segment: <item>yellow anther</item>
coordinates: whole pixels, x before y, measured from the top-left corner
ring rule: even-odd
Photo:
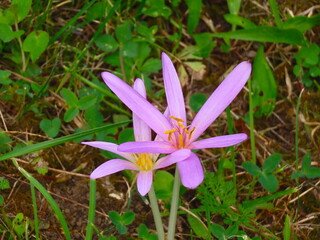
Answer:
[[[165,134],[169,134],[173,133],[177,131],[177,129],[170,129],[172,130],[168,130],[163,133]]]
[[[194,131],[195,131],[196,127],[193,127],[188,136],[188,139],[190,139]]]
[[[183,129],[185,128],[185,126],[179,122],[177,122],[178,126]]]
[[[184,147],[184,143],[182,134],[179,134],[178,141],[179,144],[179,148],[183,148]]]
[[[188,128],[185,128],[183,129],[186,134],[189,135],[191,133],[186,129]]]
[[[183,122],[185,121],[181,119],[173,116],[171,116],[169,117],[177,121],[178,122]]]
[[[151,154],[145,153],[141,153],[138,158],[136,162],[136,163],[142,171],[149,171],[153,169],[153,165],[154,165],[153,161],[150,155]]]

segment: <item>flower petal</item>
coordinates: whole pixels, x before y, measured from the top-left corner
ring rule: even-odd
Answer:
[[[120,159],[112,159],[114,160],[110,160],[102,164],[98,167],[91,173],[90,178],[93,179],[100,178],[123,170],[138,170],[138,168],[132,163],[128,161]]]
[[[93,141],[91,142],[80,142],[83,144],[87,145],[104,150],[112,152],[119,155],[126,159],[131,161],[135,161],[135,159],[132,155],[132,154],[124,152],[117,151],[118,145],[113,143],[107,142],[97,141]]]
[[[167,167],[171,165],[184,160],[190,156],[191,152],[189,149],[181,149],[174,152],[169,155],[159,159],[156,163],[154,169],[158,169]]]
[[[137,153],[171,153],[176,150],[170,143],[162,141],[145,141],[141,142],[126,142],[118,146],[118,151],[124,152]]]
[[[164,132],[171,129],[172,127],[170,123],[161,112],[157,109],[145,99],[137,92],[119,78],[112,74],[107,72],[103,72],[102,77],[105,82],[114,93],[119,97],[121,101],[135,113],[158,134],[164,139],[168,137]]]
[[[250,75],[251,71],[251,64],[248,62],[243,62],[234,68],[234,69],[225,79],[212,94],[197,114],[189,128],[189,129],[193,129],[195,126],[195,129],[191,137],[189,142],[192,142],[198,138],[208,127],[225,109],[239,93],[246,83]]]
[[[182,183],[185,187],[193,189],[200,185],[204,178],[204,174],[203,170],[202,165],[199,158],[192,151],[191,154],[188,158],[183,161],[177,163],[178,168],[179,170]]]
[[[175,117],[182,119],[184,121],[186,121],[186,116],[184,99],[181,87],[180,81],[178,77],[177,73],[173,64],[169,57],[163,52],[162,55],[162,62],[163,74],[164,84],[166,95],[168,106],[170,110],[170,114]]]
[[[133,127],[134,131],[135,141],[151,141],[151,130],[149,126],[139,117],[138,118],[137,114],[133,113],[132,117],[133,119]],[[146,91],[145,86],[142,80],[140,79],[136,79],[136,80],[133,87],[143,98],[146,98]]]
[[[151,171],[140,171],[138,174],[137,181],[137,185],[139,193],[143,196],[145,196],[149,191],[151,187],[153,179],[153,172]]]
[[[216,148],[227,147],[232,146],[238,144],[247,139],[247,135],[243,133],[239,133],[241,134],[236,134],[220,136],[201,140],[194,142],[190,145],[190,149],[197,149],[212,148]]]

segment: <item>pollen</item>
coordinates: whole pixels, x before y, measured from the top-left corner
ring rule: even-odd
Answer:
[[[153,169],[154,164],[151,156],[149,155],[151,154],[145,153],[141,153],[136,161],[136,163],[142,171],[149,171]]]
[[[177,121],[178,122],[183,122],[185,121],[181,119],[173,116],[171,116],[169,117]]]

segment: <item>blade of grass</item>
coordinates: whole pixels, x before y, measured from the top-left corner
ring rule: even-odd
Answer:
[[[278,27],[282,27],[282,22],[280,17],[279,10],[277,4],[275,0],[268,0],[270,8],[272,12],[275,19],[276,24]]]
[[[44,142],[38,143],[22,148],[21,149],[12,151],[1,156],[0,157],[0,161],[2,161],[11,158],[16,157],[44,149],[51,147],[82,137],[105,130],[130,123],[132,121],[125,121],[121,122],[104,126],[95,128],[78,133],[73,134],[50,140]]]
[[[16,167],[21,173],[21,174],[29,180],[31,184],[33,184],[41,193],[46,199],[50,205],[56,215],[57,218],[61,225],[64,232],[65,236],[67,240],[71,240],[71,237],[69,229],[65,218],[61,210],[54,199],[53,198],[48,192],[41,184],[41,183],[36,180],[33,176],[24,169],[18,165],[16,159],[12,159],[13,162]]]
[[[36,239],[39,239],[39,222],[38,218],[37,205],[36,198],[35,189],[34,185],[30,182],[31,193],[33,209],[34,213],[34,226],[36,237]]]
[[[96,180],[94,179],[90,179],[90,195],[89,206],[88,221],[86,229],[86,235],[85,240],[91,240],[93,235],[95,214],[96,202]]]
[[[250,134],[251,152],[251,162],[255,164],[256,164],[256,155],[255,142],[254,125],[254,113],[253,109],[252,88],[252,82],[250,77],[248,81],[249,95],[249,115],[250,123],[249,121]]]

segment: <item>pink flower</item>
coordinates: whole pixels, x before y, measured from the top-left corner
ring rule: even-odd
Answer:
[[[102,78],[112,91],[141,119],[153,130],[154,130],[163,141],[140,141],[123,143],[118,147],[118,151],[134,153],[165,153],[170,154],[183,149],[193,149],[216,148],[232,146],[240,143],[246,139],[247,135],[242,133],[209,138],[197,141],[199,137],[209,126],[225,109],[238,94],[244,86],[250,75],[251,71],[251,64],[248,62],[243,62],[236,66],[233,70],[212,94],[197,114],[189,126],[186,123],[186,115],[184,99],[178,76],[172,62],[166,54],[162,52],[162,60],[164,84],[168,106],[168,114],[164,115],[143,97],[115,75],[107,72],[102,72]],[[201,163],[197,155],[191,152],[188,158],[182,160],[176,160],[181,177],[182,184],[189,188],[195,188],[203,181],[204,175]]]
[[[112,159],[102,164],[93,171],[90,176],[91,179],[96,179],[102,177],[124,170],[132,170],[139,171],[137,179],[137,185],[139,193],[144,196],[148,193],[151,187],[153,179],[153,170],[166,167],[189,157],[191,152],[189,149],[182,149],[162,158],[158,159],[159,154],[149,153],[127,153],[118,151],[118,145],[113,143],[97,141],[81,143],[84,144],[115,153],[127,160],[119,159]],[[136,141],[151,141],[151,129],[140,119],[138,115],[134,114],[133,115],[134,136]],[[137,79],[135,82],[133,91],[144,99],[146,95],[145,87],[141,79]]]

